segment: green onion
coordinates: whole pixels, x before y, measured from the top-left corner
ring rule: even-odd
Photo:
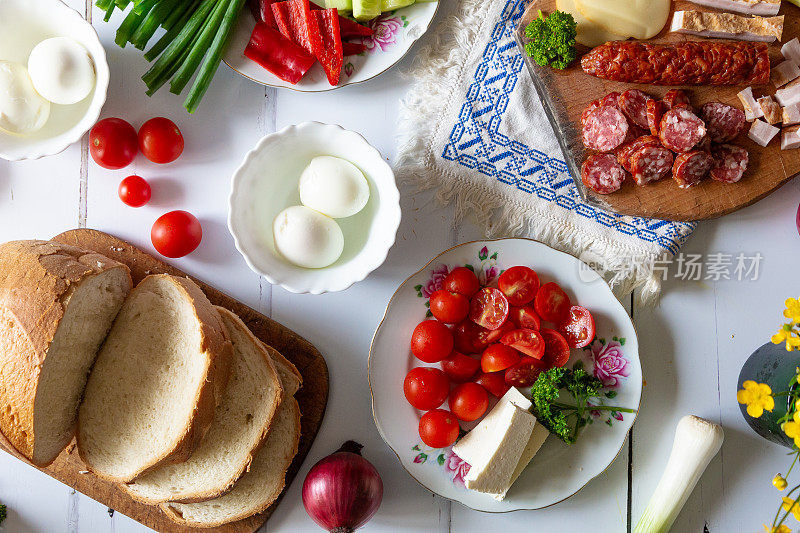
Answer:
[[[138,50],[144,50],[148,42],[155,32],[163,23],[168,16],[175,3],[181,0],[166,0],[160,2],[152,8],[142,23],[133,34],[130,40]]]
[[[178,35],[193,14],[196,7],[200,4],[201,0],[194,0],[191,4],[191,8],[186,10],[175,24],[173,28],[168,30],[166,34],[149,50],[145,54],[144,56],[147,61],[151,62],[159,56]]]
[[[144,17],[143,15],[139,15],[135,11],[131,10],[121,24],[116,33],[115,42],[118,46],[124,48],[129,41],[131,36],[139,25]]]
[[[170,91],[174,94],[180,94],[192,76],[196,71],[200,61],[209,49],[209,46],[214,38],[227,7],[231,0],[219,0],[209,18],[205,23],[200,35],[195,39],[188,57],[172,79],[170,87]]]

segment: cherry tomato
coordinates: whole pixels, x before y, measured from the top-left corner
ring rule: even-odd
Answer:
[[[450,354],[453,350],[454,341],[453,336],[449,329],[442,323],[434,320],[426,320],[417,325],[412,335],[411,342],[411,350],[416,357],[424,362],[431,363],[439,362]]]
[[[457,440],[459,433],[459,425],[456,417],[451,413],[442,409],[436,409],[426,413],[421,417],[419,425],[419,433],[420,437],[425,444],[432,448],[442,448],[450,446]]]
[[[469,316],[471,320],[480,326],[490,330],[495,330],[501,327],[505,321],[508,315],[509,306],[508,301],[501,291],[497,289],[488,287],[482,289],[471,298]]]
[[[441,361],[441,367],[445,374],[455,383],[462,383],[470,380],[478,371],[480,367],[480,361],[474,358],[455,351],[446,358]]]
[[[473,271],[465,267],[457,267],[446,276],[441,287],[448,291],[461,294],[469,298],[480,289],[480,284],[478,279]]]
[[[95,162],[102,167],[108,169],[119,169],[127,166],[133,161],[138,151],[138,140],[136,131],[131,124],[119,118],[106,118],[96,123],[90,131],[90,152]]]
[[[412,369],[407,375],[404,381],[404,394],[409,403],[414,407],[421,410],[428,410],[437,408],[447,399],[450,389],[449,380],[443,371],[436,368],[426,367],[418,367]]]
[[[510,322],[516,326],[516,328],[539,330],[541,326],[541,320],[534,310],[531,306],[515,307],[511,306],[509,313],[508,322]]]
[[[461,294],[442,290],[437,290],[430,296],[430,309],[433,316],[442,322],[450,324],[458,323],[467,317],[470,305],[467,297]]]
[[[563,367],[569,361],[570,355],[570,349],[566,339],[557,331],[548,328],[544,328],[539,332],[544,340],[545,348],[544,356],[542,359],[546,364],[548,368],[557,367]]]
[[[540,283],[538,276],[534,270],[524,266],[515,266],[506,270],[499,276],[498,283],[498,287],[507,298],[510,304],[516,306],[523,306],[533,301],[536,294],[539,289]]]
[[[136,175],[131,175],[122,180],[118,189],[118,194],[122,202],[129,206],[137,208],[147,204],[151,197],[151,188],[147,181],[141,177]]]
[[[490,373],[481,373],[472,381],[480,385],[497,398],[501,397],[509,390],[510,386],[506,384],[504,377],[505,373],[503,372],[494,372]]]
[[[538,315],[544,320],[556,323],[560,322],[567,316],[571,304],[569,296],[563,290],[559,285],[553,282],[549,282],[541,286],[534,301],[534,308]]]
[[[170,120],[164,117],[156,117],[144,123],[138,133],[138,142],[139,148],[146,158],[155,163],[163,164],[172,162],[180,156],[184,148],[184,139],[178,127]]]
[[[470,320],[464,320],[453,329],[455,348],[462,353],[471,354],[480,353],[485,349],[488,344],[485,339],[485,334],[486,330],[482,328]]]
[[[185,256],[195,250],[202,241],[202,227],[198,219],[189,212],[178,210],[166,213],[156,220],[151,230],[151,240],[156,250],[161,254],[170,258],[177,258]]]
[[[516,329],[514,325],[507,320],[498,330],[488,330],[482,327],[479,335],[479,339],[483,340],[487,345],[499,342],[502,337],[507,333]]]
[[[507,369],[504,375],[505,383],[510,386],[515,387],[530,387],[534,384],[540,373],[549,368],[544,362],[529,356],[523,356],[517,364]]]
[[[483,387],[475,383],[468,382],[459,385],[450,392],[448,404],[452,413],[459,419],[465,421],[473,421],[481,417],[485,412],[488,406],[488,393]]]
[[[538,359],[542,359],[545,351],[545,346],[543,338],[537,331],[530,329],[516,329],[506,334],[501,340],[502,345],[505,345],[519,351],[528,356]]]
[[[567,319],[558,326],[558,331],[562,334],[569,344],[570,348],[582,348],[590,344],[595,335],[595,323],[592,315],[586,308],[579,306],[572,306],[569,310]]]
[[[493,344],[486,348],[481,357],[481,370],[486,373],[502,371],[518,363],[520,359],[520,355],[516,350],[502,344]]]

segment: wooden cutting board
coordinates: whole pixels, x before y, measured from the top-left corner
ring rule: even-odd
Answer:
[[[671,87],[628,84],[599,79],[584,73],[577,59],[568,69],[561,71],[539,66],[526,56],[526,62],[545,109],[556,132],[566,161],[584,199],[593,205],[621,214],[689,221],[718,217],[748,206],[769,194],[800,172],[800,149],[780,151],[780,134],[765,148],[753,143],[745,133],[733,142],[747,149],[750,155],[749,169],[737,184],[726,184],[707,179],[690,189],[680,189],[670,177],[643,187],[636,186],[630,177],[620,190],[609,195],[600,195],[584,187],[580,179],[580,166],[588,154],[580,139],[580,114],[590,102],[611,92],[637,88],[654,97],[662,97]],[[736,95],[744,86],[686,87],[696,108],[707,102],[718,101],[742,107]],[[524,28],[541,11],[548,13],[556,10],[556,0],[532,0],[520,21],[517,30],[517,40],[524,45]],[[779,13],[786,16],[782,43],[800,35],[800,9],[785,0]],[[661,33],[647,42],[667,42],[704,39],[699,37],[669,33],[671,18]],[[716,11],[686,1],[675,0],[672,10]],[[770,55],[772,67],[783,60],[780,51],[780,43],[770,43]],[[754,95],[774,94],[775,87],[771,84],[754,88]],[[589,51],[589,47],[579,46],[579,57]]]
[[[293,481],[313,442],[321,424],[326,406],[329,388],[327,367],[324,358],[314,346],[296,333],[208,285],[189,276],[200,286],[212,303],[226,308],[237,314],[259,339],[278,350],[297,367],[303,377],[303,385],[296,395],[301,411],[301,435],[298,453],[287,473],[284,494]],[[202,529],[180,526],[170,520],[155,506],[144,505],[135,501],[114,484],[88,473],[72,446],[60,454],[53,464],[39,470],[116,511],[124,514],[157,531],[167,533],[207,532],[230,533],[251,533],[259,529],[273,513],[280,499],[264,512],[246,519],[215,528]],[[186,276],[186,274],[143,252],[131,244],[97,230],[75,229],[58,235],[52,240],[95,251],[129,266],[134,285],[149,274],[167,273],[178,276]],[[17,454],[0,445],[1,449],[19,458]]]

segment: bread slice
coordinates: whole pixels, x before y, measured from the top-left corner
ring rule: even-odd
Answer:
[[[0,245],[0,433],[17,451],[37,466],[45,466],[53,461],[74,437],[78,407],[92,363],[132,283],[128,267],[99,254],[71,246],[43,241],[14,241]]]
[[[216,499],[198,503],[161,503],[160,507],[170,519],[185,526],[201,528],[211,528],[246,518],[266,510],[280,496],[285,484],[285,475],[298,450],[300,434],[300,410],[296,399],[288,393],[292,390],[297,390],[301,382],[299,374],[292,364],[279,354],[272,359],[283,381],[284,399],[278,410],[269,435],[264,445],[256,455],[249,471],[238,480],[231,491]],[[268,347],[273,354],[278,353]]]
[[[212,424],[204,439],[186,462],[160,465],[123,486],[137,500],[150,504],[171,501],[191,502],[211,499],[226,493],[248,467],[268,434],[272,420],[282,399],[283,389],[269,354],[261,343],[235,314],[221,307],[216,307],[231,337],[234,350],[230,379],[221,403],[216,410]]]
[[[186,461],[197,447],[209,428],[228,381],[232,349],[227,330],[218,312],[195,283],[188,279],[167,275],[153,275],[146,278],[132,291],[122,307],[92,369],[79,411],[77,436],[78,452],[88,467],[100,477],[117,482],[127,482],[162,463]]]

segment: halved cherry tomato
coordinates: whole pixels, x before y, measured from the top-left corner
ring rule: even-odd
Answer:
[[[506,270],[499,276],[498,283],[498,287],[507,298],[510,304],[516,306],[522,306],[533,301],[540,286],[540,282],[538,276],[535,271],[525,266],[515,266]]]
[[[455,383],[462,383],[470,380],[477,373],[480,368],[480,360],[461,353],[454,351],[446,358],[441,361],[441,367],[445,374]]]
[[[455,348],[459,351],[468,354],[473,354],[480,353],[485,349],[488,344],[485,339],[485,332],[488,331],[468,319],[458,324],[453,330],[453,334],[455,343]]]
[[[529,387],[533,385],[541,372],[549,368],[543,361],[527,356],[523,356],[517,364],[507,369],[504,375],[505,383],[510,386],[517,387]]]
[[[457,386],[450,392],[448,404],[452,413],[459,419],[465,421],[474,421],[484,414],[488,406],[488,393],[483,387],[475,383],[467,382]]]
[[[495,330],[501,327],[508,316],[509,304],[505,296],[499,289],[486,287],[482,289],[471,298],[469,315],[470,319],[478,325],[490,330]]]
[[[438,407],[447,399],[450,389],[449,380],[443,371],[436,368],[426,367],[418,367],[412,369],[405,378],[404,383],[404,394],[409,403],[414,407],[421,410],[430,410]]]
[[[459,322],[466,318],[469,312],[470,304],[468,298],[461,294],[444,290],[436,290],[430,297],[430,310],[434,317],[443,323],[454,324]]]
[[[564,337],[571,348],[582,348],[590,344],[595,335],[595,323],[592,315],[586,308],[579,306],[570,307],[567,319],[558,326],[558,330]]]
[[[486,342],[487,345],[499,342],[502,337],[507,333],[516,329],[513,323],[507,320],[499,329],[493,330],[488,330],[482,327],[479,334],[480,339]]]
[[[549,282],[541,286],[534,301],[534,308],[538,315],[544,320],[556,323],[560,323],[567,315],[571,304],[569,296],[563,290],[559,285],[553,282]]]
[[[457,267],[446,276],[441,287],[445,290],[461,294],[469,298],[480,289],[480,283],[475,273],[471,270],[465,267]]]
[[[483,373],[483,372],[478,374],[478,376],[472,381],[480,385],[490,393],[500,399],[510,388],[506,383],[504,378],[505,374],[504,372]]]
[[[449,355],[453,351],[454,338],[448,327],[440,322],[433,320],[426,320],[417,325],[412,335],[411,342],[411,349],[413,354],[419,359],[428,363],[434,363],[440,361]]]
[[[424,414],[421,418],[419,424],[419,433],[420,437],[424,443],[432,448],[442,448],[450,446],[457,440],[459,433],[459,425],[456,417],[451,413],[442,409],[435,409]]]
[[[515,307],[512,306],[509,312],[508,321],[514,324],[518,328],[539,330],[541,326],[541,320],[534,310],[531,306]]]
[[[481,370],[486,373],[502,371],[518,363],[520,359],[519,353],[510,347],[502,344],[493,344],[486,348],[481,357]]]
[[[545,351],[545,346],[543,338],[537,331],[530,329],[516,329],[505,335],[500,342],[505,345],[519,351],[528,356],[538,359],[542,359]]]
[[[548,368],[557,367],[563,367],[569,361],[570,355],[570,349],[566,340],[558,331],[544,327],[540,332],[545,344],[545,352],[542,360],[546,363]]]

